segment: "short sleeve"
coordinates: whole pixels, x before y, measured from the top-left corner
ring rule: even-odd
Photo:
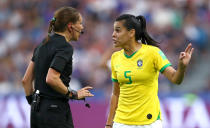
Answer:
[[[72,47],[69,47],[65,48],[57,49],[55,54],[51,63],[50,68],[52,68],[61,73],[64,69],[66,64],[67,64],[70,59],[72,59],[73,52],[73,48]]]
[[[36,51],[37,53],[37,46],[34,50],[33,55],[31,59],[34,63],[35,60],[35,56],[37,55]]]
[[[114,62],[115,60],[114,53],[111,58],[111,70],[112,74],[111,77],[113,82],[118,82],[117,77],[117,76],[114,66]]]
[[[163,52],[158,48],[156,49],[155,50],[154,54],[155,60],[154,58],[155,62],[155,68],[162,73],[163,73],[163,72],[167,67],[171,66],[171,64]]]

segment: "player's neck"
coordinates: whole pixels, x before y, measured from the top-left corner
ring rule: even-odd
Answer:
[[[142,44],[137,42],[133,43],[130,43],[132,44],[125,46],[124,51],[126,54],[130,56],[131,55],[135,52],[139,50],[141,48]]]

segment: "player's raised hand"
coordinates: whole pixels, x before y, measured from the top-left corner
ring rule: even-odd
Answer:
[[[185,51],[180,53],[179,60],[179,66],[182,66],[180,67],[185,68],[189,63],[191,59],[192,54],[194,50],[194,48],[192,48],[192,44],[191,43],[189,44],[188,45],[185,50]]]

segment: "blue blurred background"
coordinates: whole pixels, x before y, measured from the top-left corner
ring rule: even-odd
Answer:
[[[32,56],[33,50],[47,35],[48,25],[50,20],[53,16],[54,11],[62,6],[71,6],[79,10],[84,19],[85,32],[77,42],[71,42],[74,47],[73,72],[72,79],[70,86],[74,89],[78,89],[85,86],[90,85],[94,87],[92,91],[96,97],[86,99],[93,107],[90,109],[85,108],[83,101],[70,101],[72,111],[76,128],[103,128],[105,124],[112,87],[110,76],[109,61],[112,50],[112,40],[113,24],[116,17],[123,13],[128,13],[136,15],[145,15],[147,22],[147,30],[152,37],[159,42],[162,49],[175,68],[177,66],[179,53],[184,50],[188,43],[192,43],[195,50],[190,64],[187,70],[186,76],[181,86],[174,85],[161,75],[159,79],[159,97],[160,97],[164,128],[210,128],[210,70],[209,66],[210,60],[210,0],[14,0],[0,0],[0,128],[29,128],[29,115],[30,107],[26,102],[23,89],[21,84],[21,80]]]

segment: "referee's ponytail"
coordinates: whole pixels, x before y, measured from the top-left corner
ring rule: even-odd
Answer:
[[[124,21],[124,25],[127,29],[128,30],[135,29],[135,39],[136,41],[141,40],[142,43],[145,44],[152,45],[158,47],[159,47],[159,43],[155,41],[155,40],[151,38],[147,32],[146,27],[146,19],[142,16],[141,15],[136,17],[132,15],[128,14],[124,14],[120,16],[115,20],[118,21],[122,21],[120,20]]]
[[[48,30],[48,34],[46,38],[45,40],[44,38],[44,43],[47,43],[49,41],[51,33],[55,30],[54,29],[56,19],[53,17],[50,22]]]

